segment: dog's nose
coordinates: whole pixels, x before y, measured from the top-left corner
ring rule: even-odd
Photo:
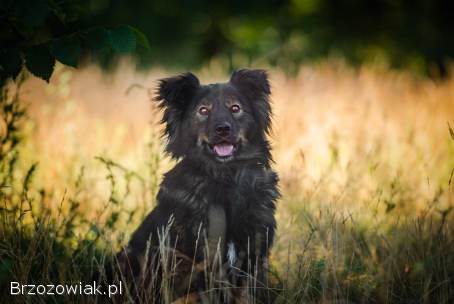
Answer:
[[[231,130],[231,127],[229,123],[223,123],[218,125],[217,125],[215,129],[217,135],[224,137],[229,135]]]

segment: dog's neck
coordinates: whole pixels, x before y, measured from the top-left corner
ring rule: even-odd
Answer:
[[[197,159],[193,159],[189,157],[185,157],[180,160],[180,164],[189,166],[198,171],[201,175],[205,176],[210,179],[216,181],[229,183],[244,170],[252,169],[253,170],[261,170],[270,168],[268,160],[261,161],[256,159],[245,161],[247,160],[239,161],[234,161],[226,163],[219,163],[210,161],[206,162],[202,162]]]

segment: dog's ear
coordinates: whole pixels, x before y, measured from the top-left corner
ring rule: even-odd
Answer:
[[[197,77],[191,73],[187,73],[168,78],[160,79],[158,88],[156,100],[160,102],[160,106],[170,108],[177,111],[183,111],[189,102],[193,97],[200,85],[199,81]]]
[[[182,146],[182,138],[180,138],[181,129],[184,113],[200,86],[200,83],[197,77],[191,73],[186,73],[173,77],[160,79],[155,100],[159,102],[159,107],[164,109],[162,121],[165,125],[165,134],[167,137],[168,141],[166,149],[172,156],[177,158],[182,156],[184,153]]]
[[[270,85],[266,71],[261,69],[241,69],[234,72],[231,77],[230,82],[238,91],[250,101],[255,110],[254,113],[263,130],[268,132],[270,127],[271,107],[269,101],[269,97],[271,93]]]
[[[244,94],[252,95],[255,97],[259,97],[262,95],[268,96],[271,92],[267,72],[261,69],[241,69],[234,72],[231,77],[230,82],[232,84]]]

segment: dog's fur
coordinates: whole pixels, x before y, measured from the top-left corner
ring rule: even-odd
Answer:
[[[171,277],[172,300],[196,293],[199,300],[209,294],[213,287],[208,281],[209,272],[216,273],[216,281],[226,281],[232,292],[218,292],[214,297],[221,303],[240,302],[244,300],[266,303],[270,301],[267,280],[267,259],[274,237],[276,225],[274,216],[275,202],[279,195],[277,187],[277,174],[270,169],[271,158],[270,147],[267,137],[270,129],[271,110],[269,101],[270,87],[266,72],[262,70],[243,69],[233,73],[229,82],[220,84],[201,85],[197,77],[190,73],[160,80],[156,100],[164,111],[163,118],[167,140],[166,152],[179,161],[174,168],[165,174],[157,198],[157,205],[135,232],[126,248],[118,254],[118,260],[126,276],[143,285],[138,292],[143,297],[152,292],[148,289],[151,285],[159,286],[155,301],[163,301],[164,293],[161,280]]]

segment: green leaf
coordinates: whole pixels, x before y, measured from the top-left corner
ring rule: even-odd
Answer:
[[[131,26],[127,26],[134,32],[136,38],[137,44],[143,47],[147,50],[150,50],[151,48],[149,41],[147,37],[143,32],[136,28]]]
[[[25,51],[25,63],[28,70],[34,75],[38,77],[43,79],[48,82],[53,72],[55,63],[55,59],[50,53],[47,47],[43,45],[31,47]]]
[[[51,47],[51,51],[55,58],[62,63],[73,67],[77,67],[81,53],[81,45],[80,41],[77,37],[73,35],[74,36],[65,37],[57,40],[52,43]]]
[[[109,31],[110,44],[114,50],[120,53],[128,53],[134,51],[136,47],[136,36],[133,30],[132,30],[127,26],[120,26],[119,28],[113,29]]]
[[[1,68],[6,76],[9,77],[16,78],[17,76],[20,72],[22,68],[22,60],[19,49],[13,48],[15,49],[5,49],[0,51],[0,64]]]
[[[87,48],[93,51],[99,50],[108,47],[110,47],[110,41],[109,32],[104,28],[96,28],[89,30],[84,36],[84,41]]]

